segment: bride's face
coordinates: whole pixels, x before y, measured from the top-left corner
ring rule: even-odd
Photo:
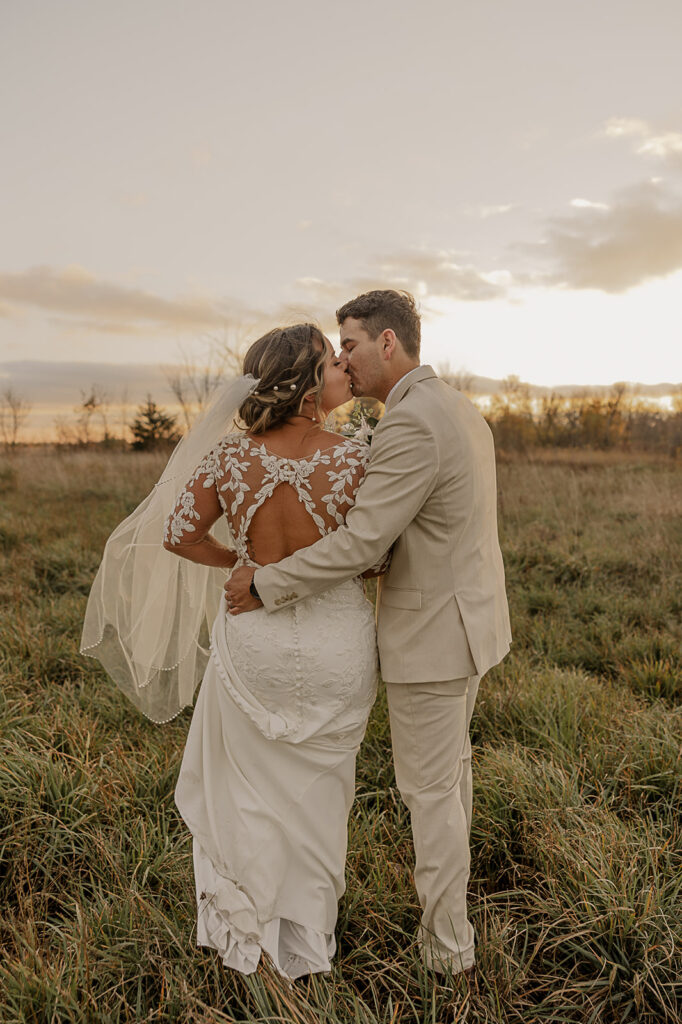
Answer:
[[[325,337],[325,344],[327,355],[323,375],[323,389],[320,398],[320,404],[326,413],[349,401],[353,397],[350,385],[350,378],[346,371],[346,363],[334,353],[334,349],[330,342]]]

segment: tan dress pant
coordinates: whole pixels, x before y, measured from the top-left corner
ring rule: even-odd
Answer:
[[[466,912],[466,894],[470,868],[469,841],[472,801],[471,749],[469,727],[479,685],[479,676],[429,683],[386,683],[396,778],[400,793],[410,812],[416,860],[414,878],[422,910],[420,940],[427,966],[461,972],[474,964],[474,931]]]

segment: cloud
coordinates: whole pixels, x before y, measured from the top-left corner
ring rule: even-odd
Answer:
[[[482,219],[486,219],[492,216],[498,216],[511,211],[517,208],[516,204],[499,204],[497,205],[484,205],[476,208],[474,212]]]
[[[577,208],[573,214],[550,221],[543,245],[525,248],[552,260],[555,269],[535,283],[551,283],[575,289],[596,289],[609,293],[621,293],[647,280],[668,276],[682,267],[682,198],[660,184],[645,182],[619,193],[610,207],[602,208],[595,204]]]
[[[377,268],[385,279],[393,280],[400,286],[420,291],[422,286],[429,295],[456,299],[462,301],[483,301],[501,297],[506,289],[493,279],[470,264],[460,262],[458,253],[449,251],[408,250],[377,262]]]
[[[664,134],[647,138],[638,149],[638,153],[650,154],[664,159],[670,157],[678,159],[682,159],[682,133],[677,133],[669,132]]]
[[[488,219],[492,217],[500,216],[520,208],[520,204],[514,203],[508,203],[504,204],[481,204],[462,207],[460,212],[464,215],[481,219]]]
[[[616,138],[627,136],[647,135],[649,131],[649,126],[645,120],[629,118],[611,118],[605,123],[604,130],[607,137]]]
[[[604,210],[609,208],[607,204],[592,201],[581,198],[575,198],[571,200],[570,205],[575,208],[596,209],[600,209]]]
[[[470,264],[463,262],[456,252],[414,249],[374,258],[368,262],[366,273],[342,282],[331,282],[309,277],[300,279],[296,282],[306,296],[307,307],[324,319],[330,312],[354,296],[373,289],[395,288],[408,290],[421,297],[443,297],[464,301],[485,301],[503,297],[507,292],[508,276],[503,273],[485,274]],[[300,309],[294,304],[290,304],[289,309]]]
[[[0,298],[19,305],[47,310],[98,323],[97,329],[103,329],[101,324],[108,324],[111,331],[120,328],[123,333],[145,326],[180,329],[202,329],[224,325],[231,318],[226,309],[221,309],[215,302],[205,298],[189,298],[170,300],[141,289],[110,282],[99,278],[82,267],[72,266],[61,269],[45,266],[36,266],[23,271],[0,273]]]
[[[655,132],[647,122],[640,119],[614,118],[607,121],[604,130],[607,137],[612,138],[621,138],[626,137],[640,140],[635,151],[639,155],[650,156],[682,166],[682,133],[674,131]]]
[[[89,362],[67,362],[18,360],[0,363],[0,381],[10,381],[20,394],[26,395],[35,406],[46,404],[63,405],[68,409],[78,402],[81,391],[88,391],[94,384],[114,399],[126,392],[131,403],[141,402],[147,393],[164,402],[169,400],[171,396],[164,370],[157,365],[141,364],[116,364]]]
[[[543,241],[539,244],[514,247],[551,263],[550,272],[530,272],[525,279],[528,285],[554,285],[576,289],[594,289],[614,294],[624,292],[648,280],[665,277],[682,268],[682,196],[673,175],[656,176],[618,192],[610,204],[577,197],[571,200],[572,212],[566,216],[553,218],[547,222]],[[682,169],[682,134],[674,131],[656,131],[647,121],[637,118],[612,118],[603,125],[603,133],[608,138],[633,140],[636,154],[663,162],[668,171]],[[517,284],[524,283],[524,276],[518,272],[514,277]]]
[[[117,321],[96,320],[62,317],[47,317],[47,323],[65,333],[83,332],[88,334],[97,333],[122,335],[141,336],[149,337],[150,335],[159,333],[163,328],[155,327],[150,324],[139,325]]]

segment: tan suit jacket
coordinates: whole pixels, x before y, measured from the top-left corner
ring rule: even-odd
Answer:
[[[386,551],[395,544],[389,571],[379,582],[377,606],[378,645],[383,679],[389,682],[428,682],[483,674],[507,654],[511,638],[502,559],[498,540],[495,460],[492,433],[480,413],[465,397],[437,377],[431,366],[422,366],[398,383],[374,432],[370,464],[344,526],[284,560],[257,570],[254,582],[269,613],[340,583],[379,562]]]

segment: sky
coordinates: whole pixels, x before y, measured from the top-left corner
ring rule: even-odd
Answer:
[[[514,373],[536,385],[681,382],[682,214],[682,6],[678,0],[391,0],[269,0],[248,5],[234,0],[59,0],[0,0],[0,387],[12,382],[44,417],[75,402],[84,379],[112,389],[131,387],[134,399],[162,367],[188,357],[201,360],[213,340],[253,339],[276,323],[315,318],[335,337],[334,309],[369,287],[405,287],[418,295],[423,315],[423,362],[496,378]]]

